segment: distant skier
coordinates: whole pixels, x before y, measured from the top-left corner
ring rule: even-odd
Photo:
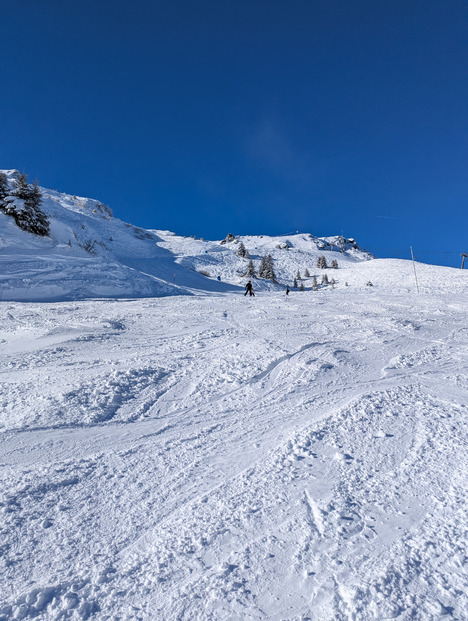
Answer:
[[[289,287],[287,287],[286,290],[286,295],[289,295],[290,291]]]
[[[249,280],[245,287],[246,290],[244,296],[246,296],[249,292],[250,296],[255,296],[254,289],[253,291],[253,286],[250,280]]]

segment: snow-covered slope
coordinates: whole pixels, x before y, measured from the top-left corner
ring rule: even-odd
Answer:
[[[380,284],[301,292],[264,292],[252,299],[234,294],[40,304],[0,302],[0,427],[0,620],[20,619],[121,621],[260,620],[365,621],[466,619],[468,607],[467,531],[468,515],[468,334],[467,293],[454,292],[468,272],[434,268],[420,275],[425,291],[395,292],[394,287],[412,275],[401,271],[403,262],[364,262],[365,276]]]
[[[291,284],[298,270],[314,273],[318,256],[324,255],[329,263],[336,258],[340,268],[351,267],[370,259],[371,255],[358,249],[354,241],[340,238],[319,238],[306,234],[277,237],[259,236],[248,236],[212,242],[178,236],[166,231],[148,231],[114,218],[110,209],[96,200],[73,196],[42,188],[43,198],[41,208],[50,219],[50,237],[40,237],[19,229],[13,218],[0,211],[0,299],[15,301],[47,301],[104,297],[149,297],[200,292],[227,292],[245,284],[246,278],[242,276],[249,262],[237,254],[239,243],[244,243],[257,269],[263,255],[272,254],[278,283],[258,278],[255,284],[257,290],[279,289]],[[9,180],[10,188],[14,189],[17,170],[3,171]],[[311,281],[304,281],[306,288],[311,286]]]
[[[223,283],[215,283],[194,272],[190,272],[178,264],[172,254],[160,246],[157,235],[114,218],[110,209],[96,200],[72,196],[41,187],[43,196],[41,208],[50,218],[50,237],[40,237],[21,230],[15,223],[14,219],[0,212],[0,300],[45,301],[102,297],[147,297],[176,294],[187,294],[194,290],[210,290],[225,291],[233,288]],[[13,189],[17,170],[3,171],[7,175]]]
[[[41,238],[19,230],[12,218],[0,213],[0,279],[2,290],[0,334],[0,619],[163,621],[197,620],[352,621],[467,619],[468,602],[467,534],[468,512],[468,271],[417,264],[418,294],[413,264],[399,260],[371,260],[350,241],[306,235],[241,237],[212,242],[181,237],[165,231],[144,231],[115,219],[100,203],[45,190],[43,207],[50,218],[51,238]],[[256,278],[257,297],[242,296],[246,261],[237,254],[243,242],[257,268],[262,255],[272,254],[278,284]],[[306,290],[283,291],[299,271]],[[323,254],[329,264],[336,258],[339,269],[317,269],[317,258]],[[150,298],[78,300],[105,296]],[[324,273],[335,285],[320,285]],[[312,290],[313,275],[319,276],[318,290]]]
[[[284,289],[287,284],[291,287],[298,270],[303,278],[306,268],[310,274],[310,279],[304,279],[305,288],[312,287],[312,275],[321,276],[326,273],[337,276],[336,270],[324,271],[317,269],[317,259],[324,255],[329,265],[336,259],[339,268],[353,266],[373,258],[370,254],[357,248],[357,244],[341,238],[321,238],[308,234],[296,234],[284,236],[237,236],[229,235],[223,240],[214,242],[181,237],[165,231],[154,231],[162,241],[160,245],[178,256],[181,264],[190,269],[207,273],[211,279],[218,279],[242,286],[247,282],[244,274],[251,258],[257,273],[263,256],[272,255],[277,284],[261,277],[253,279],[256,290],[271,290]],[[241,242],[245,247],[249,256],[242,258],[237,254]]]

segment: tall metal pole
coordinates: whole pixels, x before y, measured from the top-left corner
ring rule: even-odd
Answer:
[[[412,246],[410,246],[411,254],[413,265],[415,278],[417,290],[419,294],[419,289],[417,277],[415,264],[413,252]]]
[[[462,260],[461,269],[464,269],[464,265],[465,259],[466,257],[467,259],[468,255],[467,253],[463,253],[461,254]]]

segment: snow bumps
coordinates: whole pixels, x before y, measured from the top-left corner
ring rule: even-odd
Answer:
[[[42,305],[7,305],[1,336],[4,356],[0,360],[4,430],[0,435],[1,590],[0,617],[58,619],[308,619],[318,620],[437,619],[446,614],[461,618],[468,606],[464,557],[468,536],[466,490],[467,407],[466,306],[464,297],[447,304],[445,296],[422,297],[410,308],[404,297],[373,292],[371,308],[368,294],[335,291],[285,299],[282,294],[264,294],[252,308],[236,296]]]

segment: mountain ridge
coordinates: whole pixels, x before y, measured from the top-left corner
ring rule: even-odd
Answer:
[[[359,248],[354,239],[337,236],[318,237],[308,233],[275,236],[261,235],[227,235],[224,239],[212,241],[179,235],[170,231],[142,228],[115,218],[110,208],[100,201],[40,187],[42,198],[40,208],[47,217],[50,227],[49,236],[38,236],[20,229],[13,218],[0,210],[0,299],[4,301],[53,301],[105,298],[131,298],[241,292],[248,278],[247,269],[250,256],[256,273],[264,256],[271,255],[276,279],[255,278],[254,284],[256,291],[281,291],[297,282],[298,288],[312,289],[315,275],[320,288],[324,274],[337,287],[349,285],[364,287],[373,278],[372,271],[364,266],[370,262],[377,267],[382,260]],[[15,169],[0,171],[7,177],[9,193],[14,193],[19,174]],[[319,269],[316,264],[321,256],[329,266],[334,262],[339,269]],[[408,272],[409,261],[398,262],[404,272]],[[241,243],[246,248],[246,257],[238,256]],[[398,280],[394,274],[391,287],[398,286]],[[405,286],[412,276],[408,273],[403,279]]]

